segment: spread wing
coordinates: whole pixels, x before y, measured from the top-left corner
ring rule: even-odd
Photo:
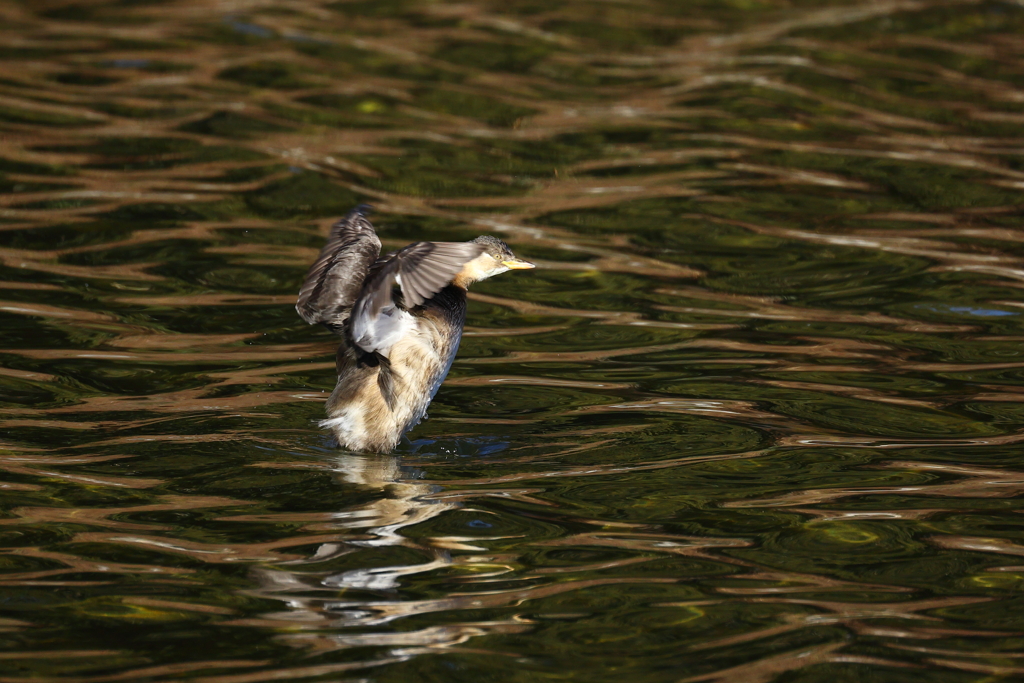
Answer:
[[[380,254],[381,244],[364,212],[370,207],[360,205],[332,227],[327,243],[308,272],[299,293],[295,309],[308,324],[323,323],[331,327],[339,327],[349,316],[352,307],[358,298],[370,269]]]
[[[352,320],[352,337],[356,344],[368,352],[377,351],[386,356],[389,349],[405,332],[412,321],[407,311],[421,304],[449,284],[467,263],[485,252],[483,245],[471,242],[416,242],[389,256],[375,268],[353,307]],[[393,299],[392,290],[396,284],[401,286],[402,303],[400,308]]]

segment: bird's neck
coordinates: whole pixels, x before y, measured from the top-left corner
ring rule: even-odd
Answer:
[[[484,253],[465,264],[461,270],[453,277],[452,284],[464,290],[468,290],[468,287],[475,282],[485,279],[499,272],[500,265],[496,259],[488,254]]]

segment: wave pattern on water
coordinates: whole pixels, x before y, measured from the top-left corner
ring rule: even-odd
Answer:
[[[593,2],[239,1],[17,0],[0,5],[0,565],[0,683],[67,681],[471,680],[704,681],[962,681],[1022,675],[1021,615],[1024,405],[1024,249],[1024,9],[1018,1]],[[294,315],[294,295],[332,220],[360,202],[372,202],[385,246],[497,234],[540,268],[476,286],[460,356],[424,422],[391,457],[337,451],[315,425],[334,381],[333,338]]]

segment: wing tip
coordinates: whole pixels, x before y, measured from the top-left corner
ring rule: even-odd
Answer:
[[[375,212],[374,206],[364,203],[358,205],[352,209],[342,217],[336,220],[332,225],[332,232],[355,228],[360,229],[365,232],[365,228],[368,227],[373,231],[373,226],[368,217]],[[365,221],[365,226],[359,226],[359,221]]]
[[[300,318],[308,324],[312,325],[318,322],[316,313],[309,310],[306,306],[301,303],[296,303],[295,309]]]

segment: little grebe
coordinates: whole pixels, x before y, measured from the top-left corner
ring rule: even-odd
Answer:
[[[336,356],[337,384],[326,405],[327,419],[319,423],[333,431],[340,445],[355,451],[390,452],[404,434],[419,423],[449,370],[461,340],[466,312],[467,287],[472,283],[512,269],[529,269],[535,265],[517,258],[502,240],[485,235],[468,242],[417,242],[380,257],[381,243],[365,213],[369,207],[359,206],[332,227],[328,241],[306,276],[296,304],[297,313],[309,324],[320,323],[342,338]]]

